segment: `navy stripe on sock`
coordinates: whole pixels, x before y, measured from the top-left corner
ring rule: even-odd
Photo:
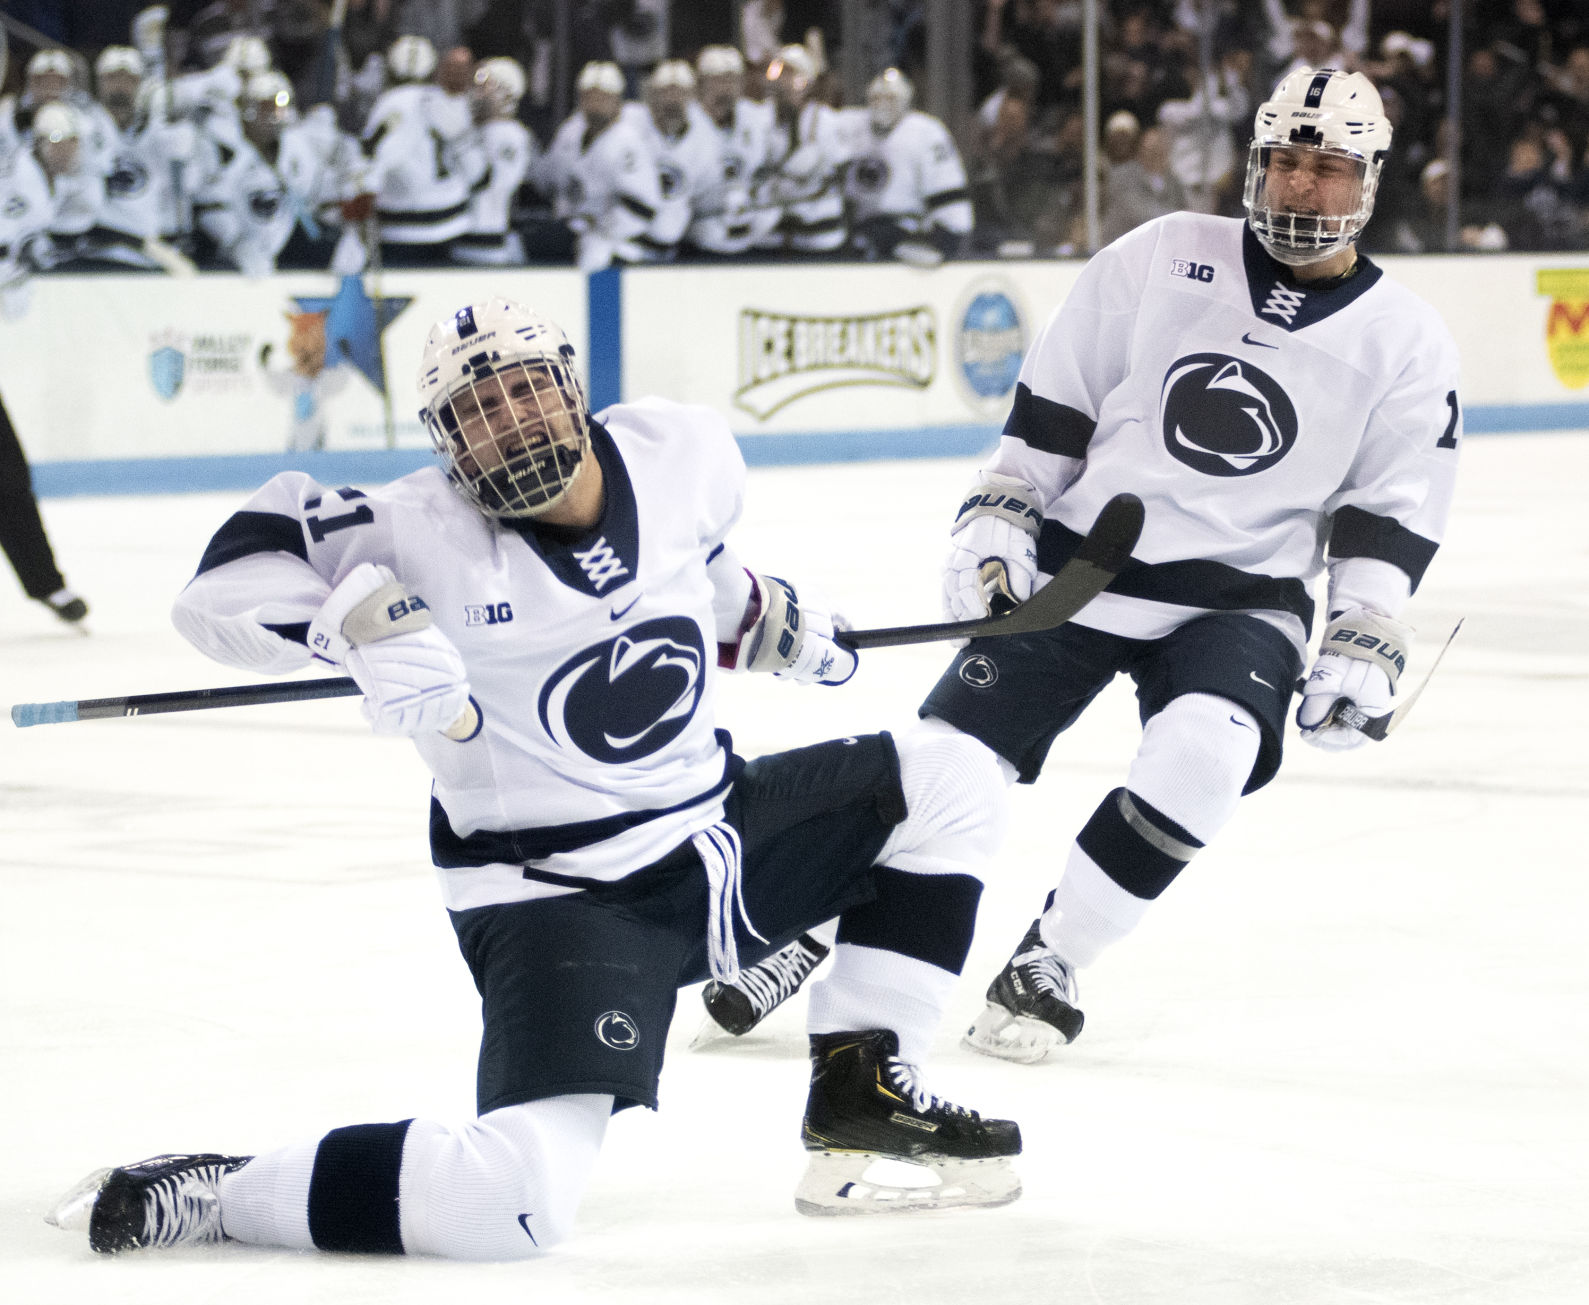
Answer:
[[[323,1138],[318,1146],[308,1197],[309,1230],[316,1248],[327,1251],[403,1254],[398,1207],[399,1174],[404,1141],[411,1119],[396,1123],[359,1125],[335,1129]]]
[[[922,875],[879,865],[873,872],[877,895],[872,901],[845,911],[840,918],[837,941],[890,951],[920,960],[957,975],[961,973],[972,941],[982,882],[971,875]]]
[[[1077,837],[1077,844],[1117,885],[1137,897],[1149,900],[1156,899],[1186,865],[1186,861],[1154,847],[1130,826],[1121,810],[1119,799],[1124,789],[1115,789],[1103,800]],[[1131,799],[1140,815],[1175,840],[1197,848],[1203,846],[1198,839],[1133,793]]]

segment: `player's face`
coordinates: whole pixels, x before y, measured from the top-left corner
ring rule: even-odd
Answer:
[[[659,129],[668,134],[675,134],[683,130],[686,123],[686,107],[691,97],[690,92],[684,88],[675,86],[653,87],[647,97],[648,106]]]
[[[111,72],[101,77],[99,83],[101,102],[118,122],[122,123],[131,118],[135,107],[141,79],[133,74],[122,72]]]
[[[40,164],[49,176],[54,177],[74,172],[77,167],[80,151],[80,144],[77,137],[72,136],[59,139],[45,139],[38,142],[36,148]]]
[[[1360,161],[1316,149],[1277,147],[1270,153],[1265,180],[1266,203],[1271,212],[1339,218],[1349,216],[1357,211],[1361,199],[1364,167]]]
[[[584,434],[578,396],[548,368],[514,364],[475,382],[455,395],[441,418],[449,437],[449,455],[461,477],[480,488],[489,505],[524,513],[561,495],[582,457]]]
[[[588,89],[581,92],[579,98],[579,106],[591,126],[603,127],[615,120],[622,109],[622,96],[598,89]]]
[[[725,124],[741,91],[743,78],[739,75],[719,74],[700,77],[698,86],[701,105],[716,123]]]

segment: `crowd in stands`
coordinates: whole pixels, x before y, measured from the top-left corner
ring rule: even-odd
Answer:
[[[222,0],[154,6],[36,0],[7,8],[59,45],[14,45],[0,116],[0,281],[32,270],[328,268],[345,275],[371,266],[542,263],[579,265],[757,258],[896,258],[927,266],[949,257],[1081,255],[1087,249],[1081,0],[966,0],[973,11],[975,111],[957,137],[913,102],[927,47],[922,0],[871,0],[861,42],[873,70],[863,104],[844,105],[833,54],[842,33],[837,0],[572,0],[572,22],[560,29],[553,0]],[[1557,250],[1589,248],[1589,7],[1576,0],[1471,0],[1464,36],[1459,168],[1451,167],[1447,103],[1448,0],[1100,0],[1100,236],[1105,243],[1156,215],[1182,208],[1239,215],[1253,110],[1281,77],[1298,66],[1358,68],[1375,81],[1396,131],[1365,248],[1406,254],[1446,250],[1453,177],[1459,178],[1457,248]],[[554,92],[560,30],[577,107],[558,122]]]

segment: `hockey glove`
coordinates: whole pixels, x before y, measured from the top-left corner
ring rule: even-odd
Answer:
[[[346,669],[364,694],[363,713],[377,734],[411,736],[436,730],[463,741],[478,732],[480,720],[472,699],[461,654],[443,632],[434,627],[430,610],[420,597],[410,594],[387,567],[363,563],[353,569],[333,590],[308,628],[308,646],[315,656]]]
[[[1034,589],[1037,572],[1036,542],[1043,516],[1036,504],[1036,490],[1024,481],[986,472],[962,505],[951,533],[951,550],[944,574],[944,611],[950,621],[981,619],[991,614],[990,598],[997,591],[1013,603],[1024,601]]]
[[[1303,740],[1326,750],[1346,750],[1364,743],[1368,737],[1358,730],[1335,722],[1336,709],[1344,700],[1371,717],[1381,717],[1394,708],[1395,685],[1405,667],[1406,651],[1413,631],[1408,626],[1359,607],[1346,610],[1331,620],[1322,637],[1319,654],[1303,686],[1303,696],[1296,718]]]
[[[792,585],[780,578],[751,574],[755,588],[750,610],[754,615],[733,650],[730,669],[772,673],[776,677],[806,684],[839,685],[851,679],[859,663],[856,652],[834,641],[835,630],[844,626],[823,609],[801,601]]]

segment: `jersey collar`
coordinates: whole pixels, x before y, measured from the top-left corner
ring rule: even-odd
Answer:
[[[633,486],[616,443],[601,424],[590,419],[591,446],[603,473],[604,500],[602,514],[596,524],[582,532],[535,524],[533,520],[506,522],[564,585],[595,597],[605,597],[637,575],[639,550],[637,506]]]
[[[1242,229],[1243,261],[1254,313],[1263,321],[1292,333],[1324,319],[1352,304],[1376,284],[1384,271],[1359,251],[1355,273],[1343,281],[1337,281],[1322,289],[1314,289],[1296,279],[1287,267],[1270,256],[1245,222]]]

